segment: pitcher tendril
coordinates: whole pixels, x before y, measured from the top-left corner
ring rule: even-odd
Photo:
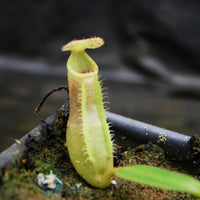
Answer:
[[[34,112],[35,115],[38,115],[43,105],[47,98],[53,94],[55,92],[63,90],[63,89],[67,91],[68,94],[68,87],[66,86],[60,86],[58,87],[57,87],[53,89],[45,95],[45,96],[37,106],[35,107]]]

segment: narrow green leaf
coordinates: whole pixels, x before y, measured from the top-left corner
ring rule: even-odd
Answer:
[[[137,165],[135,166],[131,166],[119,168],[116,172],[115,175],[119,177],[139,183],[148,185],[164,189],[177,191],[182,192],[186,192],[197,196],[200,197],[200,182],[194,178],[187,175],[173,172],[154,167],[145,165]]]

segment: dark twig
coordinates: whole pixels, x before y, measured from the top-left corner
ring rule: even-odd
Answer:
[[[67,91],[68,94],[68,87],[66,86],[60,86],[58,87],[57,87],[53,89],[48,93],[47,93],[40,103],[38,104],[34,110],[34,114],[37,115],[38,115],[41,109],[41,108],[48,97],[50,96],[55,92],[63,90],[63,89]]]

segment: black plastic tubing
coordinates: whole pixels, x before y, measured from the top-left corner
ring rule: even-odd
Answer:
[[[112,128],[115,132],[115,136],[122,140],[124,136],[132,143],[139,144],[145,144],[150,141],[155,144],[157,144],[172,158],[184,160],[188,158],[191,152],[189,145],[190,138],[192,137],[185,135],[158,127],[142,122],[121,116],[121,115],[108,112],[106,113],[108,121],[112,123]],[[42,137],[42,134],[45,128],[41,122],[38,126],[21,138],[19,143],[15,143],[7,149],[0,154],[0,170],[6,166],[13,167],[18,161],[27,151],[26,143],[30,138],[34,139],[34,143],[39,143]],[[45,120],[46,124],[53,128],[55,121],[57,117],[57,113],[54,113],[53,115]]]
[[[155,144],[158,144],[170,157],[182,160],[188,159],[190,154],[189,139],[190,141],[191,137],[183,134],[172,131],[142,122],[125,117],[124,117],[120,115],[108,112],[106,113],[108,122],[111,122],[115,133],[116,134],[120,133],[120,135],[124,135],[128,138],[132,140],[134,142],[140,144],[145,144],[149,142],[150,141]]]

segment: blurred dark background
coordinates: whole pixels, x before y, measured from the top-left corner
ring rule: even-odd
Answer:
[[[200,2],[196,0],[191,1],[181,0],[154,0],[150,1],[140,0],[129,0],[125,1],[113,0],[103,0],[99,1],[89,0],[59,0],[8,0],[0,2],[0,128],[0,151],[6,148],[33,128],[43,119],[55,112],[66,100],[67,96],[64,91],[53,95],[45,104],[38,118],[33,115],[34,108],[48,91],[58,86],[67,84],[67,72],[65,66],[69,54],[60,51],[61,47],[66,43],[74,39],[88,38],[94,36],[101,36],[105,41],[103,48],[87,51],[99,66],[101,76],[104,80],[104,86],[108,87],[109,96],[107,100],[111,111],[139,120],[169,129],[191,135],[200,133],[200,9]]]

